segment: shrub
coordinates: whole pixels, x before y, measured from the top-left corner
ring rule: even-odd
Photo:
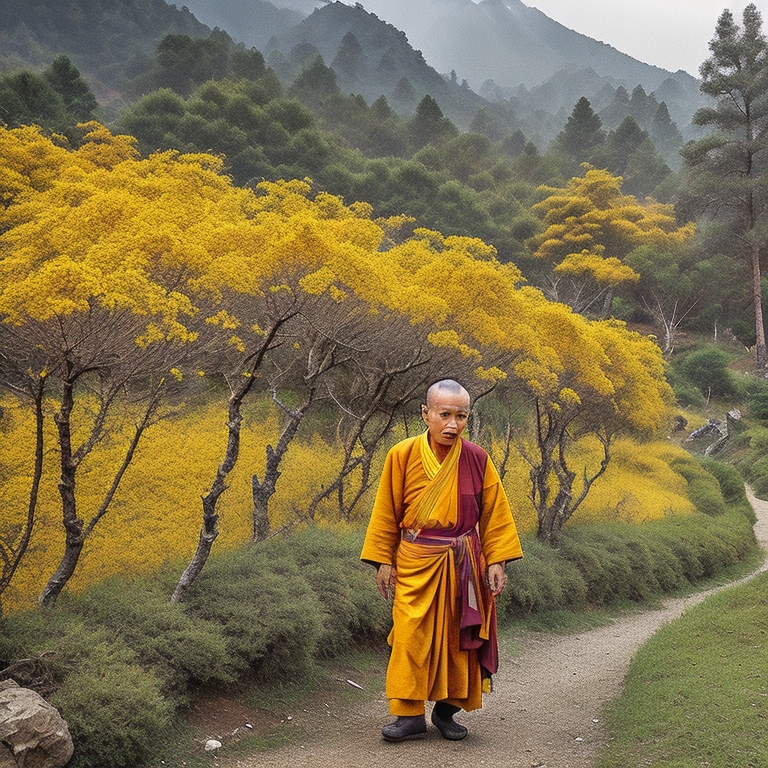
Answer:
[[[717,479],[725,502],[728,507],[739,510],[753,526],[757,520],[755,512],[747,497],[743,480],[736,468],[732,465],[706,458],[699,459],[703,467]]]
[[[36,612],[13,615],[2,623],[2,632],[5,647],[13,649],[15,657],[24,656],[42,657],[58,688],[51,700],[67,723],[75,744],[75,753],[69,765],[73,768],[133,768],[151,758],[171,722],[174,707],[163,697],[161,680],[151,671],[142,668],[134,652],[109,630],[95,627],[63,607],[47,614]]]
[[[273,681],[289,675],[294,676],[306,673],[312,666],[323,626],[321,605],[286,548],[272,542],[261,546],[250,545],[225,553],[210,561],[190,592],[187,604],[194,615],[219,624],[226,638],[228,658],[232,671],[240,675],[251,672],[258,681]]]
[[[731,397],[737,394],[739,388],[728,368],[729,357],[725,351],[713,346],[708,346],[691,353],[680,363],[680,369],[688,380],[695,384],[704,396]]]
[[[91,645],[90,655],[67,675],[52,701],[68,724],[75,746],[75,754],[69,765],[73,768],[134,768],[148,760],[156,751],[159,742],[171,723],[173,707],[162,695],[160,679],[152,672],[142,669],[127,650],[120,649],[113,641],[105,637],[97,646]]]
[[[748,400],[748,405],[749,415],[754,418],[763,421],[768,421],[768,387],[761,386],[751,394]]]
[[[532,537],[525,537],[523,541],[524,558],[510,565],[508,585],[496,601],[499,616],[525,616],[550,610],[579,607],[586,602],[587,587],[577,568],[561,557],[558,551]]]
[[[708,471],[692,457],[674,458],[670,463],[673,468],[684,477],[688,484],[687,492],[690,499],[698,511],[711,516],[723,514],[726,509],[725,501],[717,478]]]
[[[362,545],[362,530],[352,532],[341,527],[325,528],[311,527],[280,544],[289,549],[303,576],[316,596],[322,610],[322,630],[318,640],[318,655],[330,657],[350,648],[357,642],[380,637],[387,633],[391,624],[391,608],[380,597],[375,587],[374,571],[369,565],[361,563],[357,557]]]
[[[83,617],[92,626],[108,629],[134,651],[137,659],[145,669],[151,668],[162,681],[164,692],[177,704],[187,703],[193,689],[204,684],[231,681],[233,677],[228,670],[226,641],[221,627],[198,617],[190,616],[183,605],[169,603],[167,595],[156,592],[146,580],[127,583],[123,579],[113,578],[91,588],[79,596],[72,598],[70,609]]]

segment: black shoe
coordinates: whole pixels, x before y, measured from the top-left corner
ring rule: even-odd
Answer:
[[[459,708],[444,702],[438,702],[432,710],[431,719],[432,724],[438,729],[443,737],[448,740],[456,741],[464,739],[468,734],[468,729],[464,726],[458,723],[453,720],[453,715],[460,710]]]
[[[421,739],[425,737],[427,729],[424,715],[417,716],[398,716],[394,722],[383,727],[382,732],[383,738],[388,741],[402,741],[412,739]]]

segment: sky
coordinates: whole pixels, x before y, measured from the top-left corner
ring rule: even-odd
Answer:
[[[709,56],[708,42],[713,38],[718,18],[725,8],[729,8],[740,27],[744,7],[748,4],[747,0],[732,3],[728,0],[523,0],[525,5],[536,7],[551,18],[576,31],[606,43],[639,60],[674,72],[682,69],[697,77],[700,64]],[[768,0],[756,0],[755,4],[763,17],[763,31],[768,27]]]

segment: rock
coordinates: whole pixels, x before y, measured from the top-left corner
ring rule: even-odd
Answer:
[[[7,765],[22,765],[26,768],[63,768],[73,755],[74,748],[67,725],[57,710],[34,691],[21,687],[13,680],[0,681],[0,741],[8,747],[7,752],[12,755],[12,762]],[[3,758],[7,757],[0,752],[0,767],[4,768]]]
[[[4,745],[0,744],[0,768],[18,768],[18,764],[14,758],[11,750]]]

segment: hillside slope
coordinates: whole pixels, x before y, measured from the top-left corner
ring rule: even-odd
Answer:
[[[443,112],[458,124],[465,127],[480,107],[487,105],[487,101],[464,85],[444,77],[426,62],[420,52],[413,49],[404,33],[359,5],[353,7],[340,2],[333,2],[317,10],[290,31],[272,41],[266,50],[267,61],[286,82],[297,73],[292,65],[292,52],[299,46],[311,45],[322,55],[324,62],[336,72],[339,85],[345,92],[361,94],[370,104],[383,94],[394,109],[402,114],[412,113],[424,95],[429,94],[437,101]]]
[[[266,0],[248,0],[248,2],[223,2],[215,0],[174,0],[183,3],[200,21],[211,27],[217,27],[228,32],[235,40],[245,43],[247,47],[255,47],[262,51],[273,36],[282,35],[301,22],[306,15],[297,9],[278,7]],[[311,8],[306,11],[311,12]]]
[[[164,36],[171,33],[184,34],[194,37],[207,37],[211,30],[199,21],[186,9],[179,9],[161,0],[26,0],[0,0],[0,69],[7,71],[24,67],[43,70],[58,54],[66,54],[86,78],[102,104],[118,98],[132,79],[149,69],[157,45]]]

